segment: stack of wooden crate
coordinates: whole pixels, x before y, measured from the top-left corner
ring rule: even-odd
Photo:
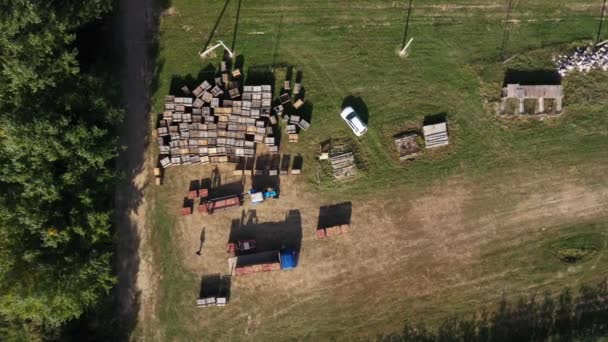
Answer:
[[[157,139],[159,146],[160,166],[164,168],[174,165],[185,165],[203,163],[215,163],[238,162],[239,157],[255,157],[256,143],[266,143],[272,152],[278,152],[278,147],[275,140],[267,126],[277,119],[271,120],[272,85],[244,86],[241,94],[238,82],[241,75],[239,69],[229,73],[223,61],[221,77],[217,77],[214,84],[208,81],[204,81],[192,91],[183,91],[192,96],[180,97],[170,95],[165,97],[164,110],[157,129]]]

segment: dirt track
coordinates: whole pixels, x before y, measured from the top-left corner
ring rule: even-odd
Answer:
[[[139,307],[147,298],[146,284],[149,283],[143,277],[150,273],[140,272],[140,267],[145,266],[140,259],[140,249],[145,243],[145,214],[146,208],[142,192],[146,185],[146,176],[150,163],[146,161],[145,152],[147,147],[149,134],[149,99],[148,86],[153,68],[148,49],[156,31],[153,0],[120,0],[119,5],[119,16],[116,22],[117,42],[124,54],[124,70],[122,82],[122,90],[126,113],[120,133],[120,143],[126,148],[120,155],[117,162],[117,168],[126,174],[127,182],[119,187],[116,194],[116,236],[117,242],[116,261],[118,284],[115,290],[119,305],[118,311],[121,324],[125,325],[125,332],[129,333],[136,321]]]

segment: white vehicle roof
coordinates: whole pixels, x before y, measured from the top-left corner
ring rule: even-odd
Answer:
[[[357,130],[357,131],[361,132],[365,130],[366,127],[357,115],[354,116],[354,117],[349,120],[355,127]]]
[[[367,130],[367,126],[363,123],[358,115],[351,106],[344,108],[340,114],[343,119],[351,126],[356,135],[361,136]]]

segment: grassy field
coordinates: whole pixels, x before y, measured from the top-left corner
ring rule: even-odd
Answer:
[[[177,168],[168,172],[166,186],[146,192],[152,206],[149,217],[161,281],[155,307],[156,327],[144,334],[174,340],[325,338],[348,335],[369,336],[398,329],[403,318],[436,322],[455,314],[466,314],[481,306],[495,304],[504,292],[512,299],[540,289],[556,290],[595,281],[608,271],[605,259],[608,214],[605,210],[608,154],[608,74],[573,75],[565,79],[565,113],[559,117],[536,120],[497,120],[493,107],[507,70],[541,70],[550,67],[552,53],[591,41],[597,33],[600,5],[595,1],[514,1],[504,59],[501,55],[505,28],[506,7],[503,1],[414,1],[408,35],[415,38],[407,59],[396,57],[403,37],[407,1],[201,1],[173,0],[161,20],[154,97],[155,111],[160,111],[163,97],[186,83],[194,85],[219,67],[219,58],[203,61],[197,56],[218,24],[211,43],[219,39],[234,47],[249,73],[267,73],[274,65],[277,85],[290,67],[302,71],[308,105],[312,110],[312,125],[298,144],[282,145],[282,149],[305,156],[304,179],[295,183],[301,197],[311,196],[309,203],[290,202],[305,214],[324,201],[353,201],[354,210],[369,209],[353,217],[361,231],[371,232],[379,220],[388,226],[378,230],[396,243],[359,235],[370,251],[357,246],[356,251],[370,254],[369,260],[361,261],[362,273],[345,260],[326,264],[322,270],[336,273],[322,282],[305,281],[297,292],[304,300],[285,295],[279,285],[298,281],[299,273],[278,280],[254,281],[255,286],[238,281],[235,286],[238,307],[202,313],[192,305],[201,275],[214,267],[187,260],[183,239],[176,237],[194,223],[176,218],[175,192],[186,186],[188,180]],[[426,153],[414,162],[397,163],[391,136],[406,128],[419,128],[427,115],[446,115],[450,131],[450,147]],[[352,138],[363,166],[357,179],[346,183],[334,182],[315,159],[319,142],[328,138]],[[356,140],[338,115],[344,100],[352,95],[368,115],[369,133]],[[337,243],[329,250],[305,236],[302,251],[310,254],[312,262],[303,261],[302,272],[317,274],[313,264],[338,255],[354,256],[347,243]],[[582,259],[571,265],[558,258],[560,249],[584,249]],[[270,296],[277,292],[277,300],[245,300],[246,296]],[[369,264],[391,257],[380,273]],[[398,248],[400,242],[408,250],[390,253],[382,249]],[[340,287],[353,282],[359,282],[342,295]],[[371,295],[387,296],[366,304]],[[382,210],[374,211],[373,200],[382,205]],[[594,245],[586,250],[585,240]]]

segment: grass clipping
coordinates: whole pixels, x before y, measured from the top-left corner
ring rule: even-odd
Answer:
[[[599,234],[595,233],[578,233],[556,241],[550,244],[550,248],[557,259],[561,262],[570,264],[582,262],[594,254],[602,248],[601,243],[603,237]]]

